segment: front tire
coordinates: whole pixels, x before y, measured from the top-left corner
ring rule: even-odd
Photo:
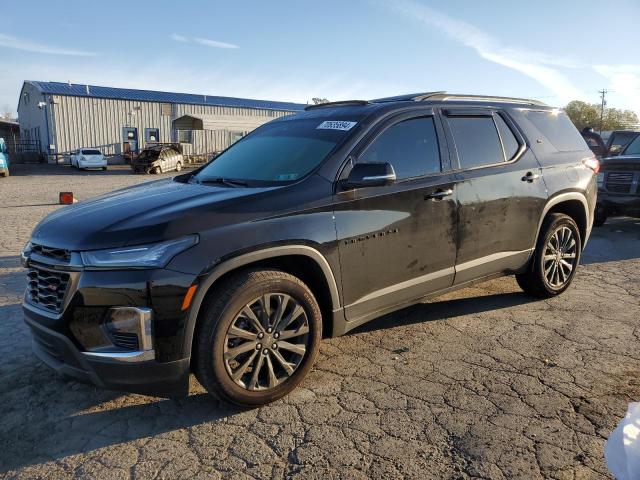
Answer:
[[[603,209],[605,208],[596,208],[596,210],[594,216],[594,227],[599,227],[603,226],[607,219],[607,212]]]
[[[181,162],[177,162],[176,165],[176,172],[180,172],[182,170],[182,166]]]
[[[301,382],[310,370],[317,354],[322,334],[322,317],[317,301],[308,287],[298,278],[278,270],[247,270],[234,275],[217,287],[204,306],[196,338],[195,373],[201,384],[213,395],[220,394],[233,403],[248,406],[264,405],[285,396]]]
[[[543,223],[534,254],[529,267],[526,272],[516,275],[516,280],[525,293],[541,298],[549,298],[560,294],[566,290],[572,282],[579,262],[582,248],[580,233],[575,221],[565,214],[553,213],[548,216]]]

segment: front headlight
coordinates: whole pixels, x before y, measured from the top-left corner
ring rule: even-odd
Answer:
[[[192,235],[173,240],[158,243],[111,249],[91,251],[86,251],[81,253],[84,266],[91,268],[118,269],[119,268],[161,268],[167,265],[173,257],[198,243],[199,239],[197,235]]]

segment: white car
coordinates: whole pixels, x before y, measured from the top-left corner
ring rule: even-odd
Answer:
[[[107,170],[107,161],[103,154],[98,149],[81,149],[71,153],[70,160],[71,166],[81,169],[96,168],[100,168],[103,170]]]

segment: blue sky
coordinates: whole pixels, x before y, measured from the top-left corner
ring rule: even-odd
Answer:
[[[105,1],[31,1],[0,0],[0,110],[15,111],[22,80],[47,80],[123,87],[306,102],[316,95],[335,100],[437,90],[465,93],[533,97],[561,107],[573,98],[597,103],[599,88],[609,88],[608,105],[640,111],[640,57],[636,49],[640,42],[640,3],[636,0],[587,1],[539,0],[535,2],[462,0],[436,1],[419,0],[227,1]]]

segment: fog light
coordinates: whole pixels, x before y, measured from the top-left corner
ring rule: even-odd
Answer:
[[[107,320],[105,326],[108,335],[113,344],[124,349],[139,351],[148,351],[153,350],[152,331],[151,327],[152,319],[152,309],[133,307],[117,307],[109,310]]]

